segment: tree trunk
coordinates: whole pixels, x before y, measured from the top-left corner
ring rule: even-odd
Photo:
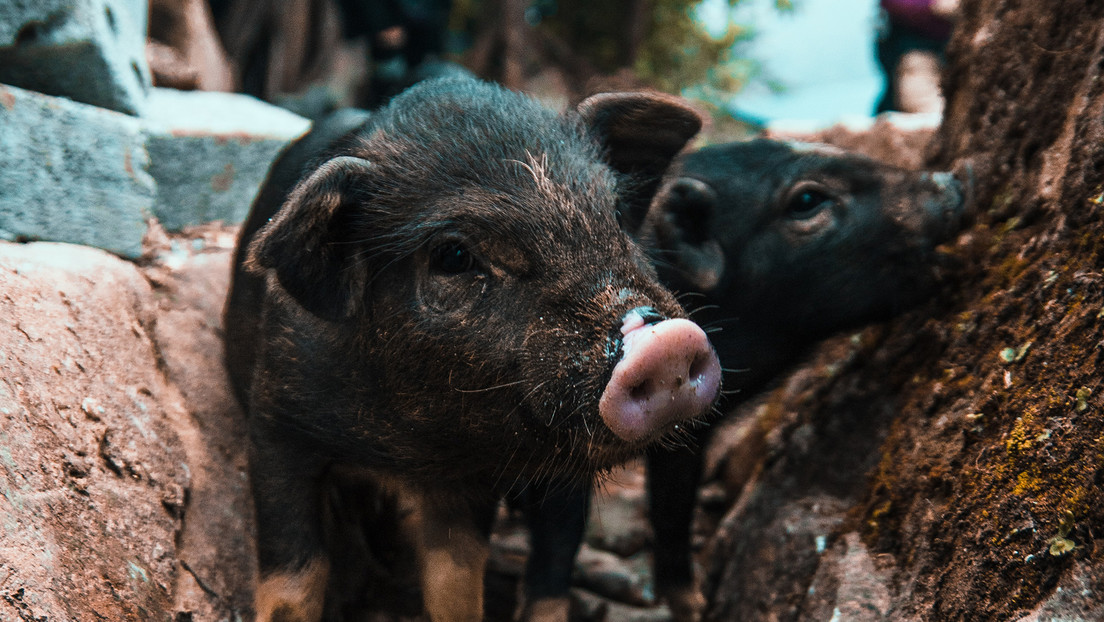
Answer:
[[[973,167],[977,219],[951,249],[962,265],[945,294],[922,309],[853,339],[831,341],[810,364],[748,410],[769,440],[755,477],[728,511],[708,548],[706,590],[712,620],[805,620],[1104,619],[1104,428],[1104,209],[1104,4],[1093,0],[981,0],[965,3],[949,49],[944,84],[947,117],[928,150],[932,168]]]

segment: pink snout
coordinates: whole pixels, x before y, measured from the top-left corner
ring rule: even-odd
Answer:
[[[599,413],[608,428],[620,438],[630,442],[645,441],[665,432],[675,423],[702,415],[711,407],[717,396],[721,380],[721,369],[719,361],[703,330],[687,319],[667,319],[654,324],[646,324],[636,309],[625,315],[623,326],[623,353],[600,399]]]

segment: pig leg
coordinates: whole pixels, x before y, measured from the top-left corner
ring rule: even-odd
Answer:
[[[521,617],[522,622],[564,622],[568,620],[570,605],[569,592],[575,558],[584,536],[591,493],[591,486],[552,481],[530,487],[526,492],[523,509],[530,535],[530,554],[527,562],[524,581],[526,604]]]
[[[654,554],[656,593],[666,600],[676,622],[695,622],[701,619],[705,604],[694,578],[690,544],[690,532],[696,501],[696,496],[703,470],[704,459],[703,450],[708,435],[701,430],[695,436],[695,442],[674,450],[661,448],[652,449],[647,456],[650,515],[655,537]]]
[[[257,622],[315,622],[321,618],[330,563],[325,554],[320,520],[321,512],[318,482],[322,475],[322,469],[294,458],[303,452],[284,448],[282,444],[264,439],[255,428],[252,435],[254,452],[250,456],[253,493],[256,512],[259,580],[254,599]]]
[[[435,503],[433,499],[422,498],[413,499],[413,512],[410,522],[421,565],[421,580],[425,610],[431,622],[481,622],[483,618],[483,585],[485,569],[489,553],[489,535],[496,505],[492,503],[463,507],[453,503]],[[404,490],[399,493],[410,503],[412,491]]]

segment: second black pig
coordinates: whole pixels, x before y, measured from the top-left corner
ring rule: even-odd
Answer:
[[[671,180],[663,186],[638,235],[651,251],[662,281],[696,310],[692,316],[704,326],[716,328],[710,335],[725,370],[726,410],[755,395],[818,341],[844,329],[889,318],[930,297],[936,290],[936,247],[959,230],[965,204],[963,185],[950,173],[909,172],[823,145],[757,140],[708,147],[680,157]],[[702,427],[684,448],[652,448],[647,457],[650,516],[653,528],[656,592],[668,602],[677,621],[698,620],[704,604],[695,585],[691,562],[690,527],[709,430]],[[560,611],[558,619],[565,619],[571,554],[583,529],[566,521],[547,521],[539,508],[528,512],[534,535],[533,556],[542,566],[528,568],[529,593],[543,594],[547,602],[530,603],[532,611]],[[560,507],[585,507],[585,499],[569,491]],[[585,511],[559,511],[580,521]]]
[[[255,598],[257,620],[312,620],[339,615],[333,608],[339,543],[328,545],[326,491],[334,487],[380,492],[404,511],[399,526],[368,523],[365,530],[402,534],[417,551],[424,608],[432,621],[480,621],[488,533],[498,498],[512,488],[551,477],[583,482],[711,410],[722,372],[707,339],[658,280],[645,253],[622,229],[619,220],[641,220],[663,172],[701,123],[695,112],[674,98],[641,94],[609,94],[590,98],[568,113],[557,114],[516,93],[469,79],[422,82],[369,116],[347,115],[320,125],[276,161],[239,239],[226,318],[227,361],[233,385],[249,416],[251,476],[256,514],[260,579]]]

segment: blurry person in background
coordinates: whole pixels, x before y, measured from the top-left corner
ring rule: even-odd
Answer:
[[[958,0],[879,0],[885,20],[877,45],[877,57],[886,78],[886,86],[874,112],[896,111],[920,113],[942,113],[943,103],[939,82],[944,60],[944,49],[953,29],[954,15],[958,7]]]

